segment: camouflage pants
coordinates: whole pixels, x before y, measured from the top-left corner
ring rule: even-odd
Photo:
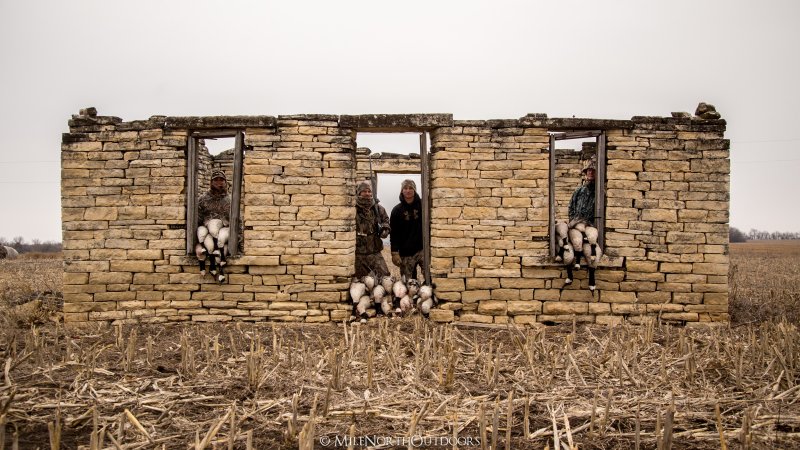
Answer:
[[[423,267],[423,262],[424,256],[422,250],[413,255],[405,257],[401,257],[401,262],[400,269],[401,275],[406,277],[406,279],[417,279],[417,266],[419,266],[420,272],[424,272]]]
[[[377,252],[378,253],[366,254],[361,254],[357,253],[355,259],[355,277],[362,277],[372,272],[378,277],[389,276],[390,274],[388,267],[381,253]]]

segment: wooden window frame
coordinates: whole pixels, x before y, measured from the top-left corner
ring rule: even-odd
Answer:
[[[219,130],[189,132],[187,153],[186,218],[186,250],[188,255],[195,255],[194,249],[196,242],[196,226],[198,218],[198,176],[197,172],[198,150],[198,140],[208,138],[235,138],[232,188],[230,218],[230,231],[229,242],[237,244],[229,246],[229,253],[232,258],[239,255],[239,227],[241,194],[243,178],[244,138],[244,131],[238,129],[230,130]]]
[[[549,138],[549,222],[548,226],[549,234],[550,257],[554,259],[556,248],[556,239],[554,227],[556,219],[555,190],[556,141],[562,140],[587,138],[596,137],[596,147],[595,151],[597,158],[595,212],[597,219],[595,224],[598,231],[598,244],[604,248],[605,215],[606,171],[606,146],[607,136],[604,130],[592,130],[588,131],[571,131],[556,133],[550,133]]]

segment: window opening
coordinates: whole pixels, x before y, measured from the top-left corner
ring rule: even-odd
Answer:
[[[568,221],[567,208],[573,191],[579,186],[583,176],[581,170],[583,161],[592,157],[596,158],[595,225],[598,231],[598,243],[604,248],[605,210],[606,136],[603,131],[593,130],[589,131],[575,131],[556,133],[550,133],[549,206],[549,225],[550,257],[555,257],[556,247],[555,243],[556,237],[554,227],[555,223],[560,220]],[[564,143],[556,146],[556,140]]]
[[[198,219],[198,199],[209,189],[211,175],[214,170],[221,170],[225,172],[228,183],[229,194],[231,198],[230,218],[229,255],[233,257],[238,255],[242,250],[241,227],[241,199],[244,147],[244,132],[235,130],[221,130],[190,133],[188,145],[187,166],[187,183],[186,250],[188,255],[193,255],[195,245],[197,240],[196,231]]]

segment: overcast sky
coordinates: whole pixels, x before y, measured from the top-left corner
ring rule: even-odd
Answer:
[[[456,119],[518,118],[537,111],[551,116],[627,119],[635,115],[668,115],[673,111],[694,111],[700,100],[714,104],[728,123],[727,137],[731,139],[731,225],[746,230],[800,231],[800,210],[795,206],[800,163],[798,133],[800,94],[800,2],[794,1],[542,1],[249,1],[86,1],[0,0],[0,186],[1,194],[0,237],[60,241],[60,141],[70,116],[83,107],[96,106],[101,115],[115,115],[127,121],[158,115],[237,115],[409,113],[452,113]]]

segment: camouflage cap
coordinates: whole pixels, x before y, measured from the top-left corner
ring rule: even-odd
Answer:
[[[227,179],[224,171],[220,170],[213,170],[211,176],[211,180],[215,179],[216,178],[222,178],[226,180],[227,182]]]
[[[410,179],[407,179],[403,181],[401,185],[401,190],[407,187],[411,187],[415,192],[417,191],[415,182],[414,181]]]
[[[361,192],[367,189],[372,189],[371,183],[367,181],[361,181],[357,186],[356,191],[356,195],[360,195]]]
[[[587,170],[591,169],[595,171],[596,173],[597,169],[597,164],[595,159],[591,157],[591,159],[584,161],[584,166],[581,173],[585,173]]]

